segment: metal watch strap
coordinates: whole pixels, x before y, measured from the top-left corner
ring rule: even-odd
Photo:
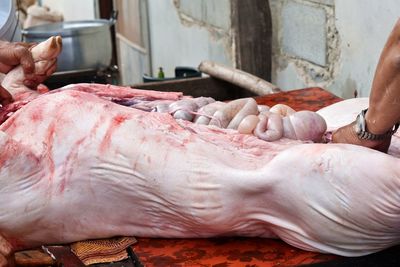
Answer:
[[[365,140],[383,140],[391,136],[397,131],[399,127],[399,123],[396,123],[391,130],[383,134],[375,134],[368,132],[365,119],[365,115],[368,109],[366,109],[361,111],[356,120],[355,130],[359,138]]]

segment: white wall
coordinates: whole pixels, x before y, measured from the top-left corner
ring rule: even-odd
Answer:
[[[400,2],[397,0],[383,0],[379,1],[373,0],[335,0],[336,10],[336,23],[341,40],[341,68],[333,83],[328,87],[334,92],[339,94],[343,92],[349,91],[349,87],[356,89],[361,96],[368,96],[370,91],[371,84],[380,53],[392,28],[399,17],[400,11]]]
[[[96,7],[97,0],[42,0],[42,4],[47,6],[51,8],[52,10],[56,10],[60,12],[64,15],[64,21],[77,20],[88,20],[95,19],[96,12]]]
[[[208,59],[228,65],[232,67],[234,61],[233,56],[232,37],[230,31],[230,0],[189,0],[185,1],[163,0],[149,0],[149,25],[152,66],[153,75],[156,75],[159,67],[163,67],[166,76],[174,76],[174,68],[177,66],[186,66],[197,67],[201,61]]]

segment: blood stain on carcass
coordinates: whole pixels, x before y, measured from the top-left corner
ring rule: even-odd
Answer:
[[[116,115],[112,120],[100,146],[100,152],[102,152],[106,151],[111,142],[112,136],[115,131],[130,117],[125,114],[121,114],[123,115]]]

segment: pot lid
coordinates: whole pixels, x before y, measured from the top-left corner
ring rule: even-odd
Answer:
[[[106,28],[109,28],[112,23],[108,20],[99,20],[74,21],[60,22],[48,24],[41,25],[28,28],[23,31],[23,34],[28,37],[46,37],[55,35],[59,35],[62,37],[73,36],[92,33],[102,31]]]

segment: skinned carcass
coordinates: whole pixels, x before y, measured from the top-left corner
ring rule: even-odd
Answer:
[[[153,94],[119,87],[94,85],[77,85],[37,97],[9,116],[0,127],[0,233],[16,248],[21,249],[49,243],[66,243],[79,240],[125,235],[148,237],[178,237],[255,236],[270,238],[280,238],[292,245],[303,249],[352,256],[365,255],[400,243],[400,172],[398,157],[354,145],[309,143],[283,138],[273,142],[266,142],[253,135],[242,134],[233,129],[224,129],[175,119],[168,113],[147,112],[113,103],[113,97],[124,97],[129,93],[151,98]],[[343,125],[348,119],[342,119],[343,124],[335,125],[329,118],[335,116],[339,122],[349,111],[338,105],[334,105],[319,112],[328,123],[328,129]],[[178,94],[164,94],[160,92],[157,99],[176,100],[182,97]],[[357,103],[348,107],[358,110]],[[394,139],[393,147],[399,143]]]

